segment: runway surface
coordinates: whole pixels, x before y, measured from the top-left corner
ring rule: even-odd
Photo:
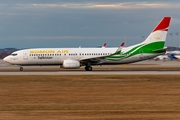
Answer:
[[[59,66],[35,66],[26,66],[24,67],[24,71],[20,72],[19,70],[19,66],[10,66],[6,63],[4,61],[0,60],[0,75],[151,75],[149,74],[157,75],[159,74],[164,75],[171,74],[176,75],[180,74],[180,62],[174,61],[169,61],[163,62],[165,61],[159,61],[149,60],[135,63],[131,64],[121,65],[93,66],[93,71],[86,71],[85,72],[84,67],[79,69],[68,69],[70,70],[59,68]]]
[[[0,72],[0,75],[152,75],[150,74],[155,75],[168,75],[166,74],[176,75],[180,74],[180,71],[89,71],[91,72],[87,71],[89,72],[83,71],[60,71],[56,72]]]

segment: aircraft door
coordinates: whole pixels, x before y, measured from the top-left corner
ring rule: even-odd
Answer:
[[[140,50],[139,53],[139,58],[142,59],[144,58],[143,54],[143,50]]]
[[[28,51],[23,51],[23,58],[24,60],[28,60]]]

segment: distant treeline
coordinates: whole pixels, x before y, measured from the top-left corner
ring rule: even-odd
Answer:
[[[7,56],[11,54],[13,52],[19,49],[13,48],[3,48],[5,49],[0,49],[0,59],[2,59]]]

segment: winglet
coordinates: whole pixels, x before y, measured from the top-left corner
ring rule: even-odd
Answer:
[[[123,47],[125,43],[123,42],[119,47],[116,52],[122,50]]]
[[[125,43],[123,42],[116,51],[115,54],[120,54],[122,49],[123,48]]]
[[[105,42],[102,46],[102,48],[105,48],[106,47],[106,43]]]
[[[119,46],[122,47],[123,47],[125,43],[124,42]]]
[[[158,30],[164,31],[168,31],[169,26],[171,17],[164,17],[160,22],[154,29],[153,32],[157,31]]]

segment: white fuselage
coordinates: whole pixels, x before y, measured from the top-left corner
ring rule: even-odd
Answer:
[[[5,58],[3,59],[7,62],[12,64],[25,66],[26,64],[27,66],[34,65],[62,65],[64,60],[70,59],[73,60],[81,61],[93,58],[96,58],[104,56],[108,56],[114,53],[117,49],[117,47],[113,47],[111,48],[46,48],[28,49],[20,50],[13,53]],[[158,54],[151,54],[153,55],[147,54],[141,54],[140,52],[140,54],[132,56],[122,60],[114,60],[100,59],[98,64],[119,64],[130,63],[139,61],[155,57]],[[125,51],[124,52],[128,50],[128,48],[124,48],[123,47],[122,52]]]

